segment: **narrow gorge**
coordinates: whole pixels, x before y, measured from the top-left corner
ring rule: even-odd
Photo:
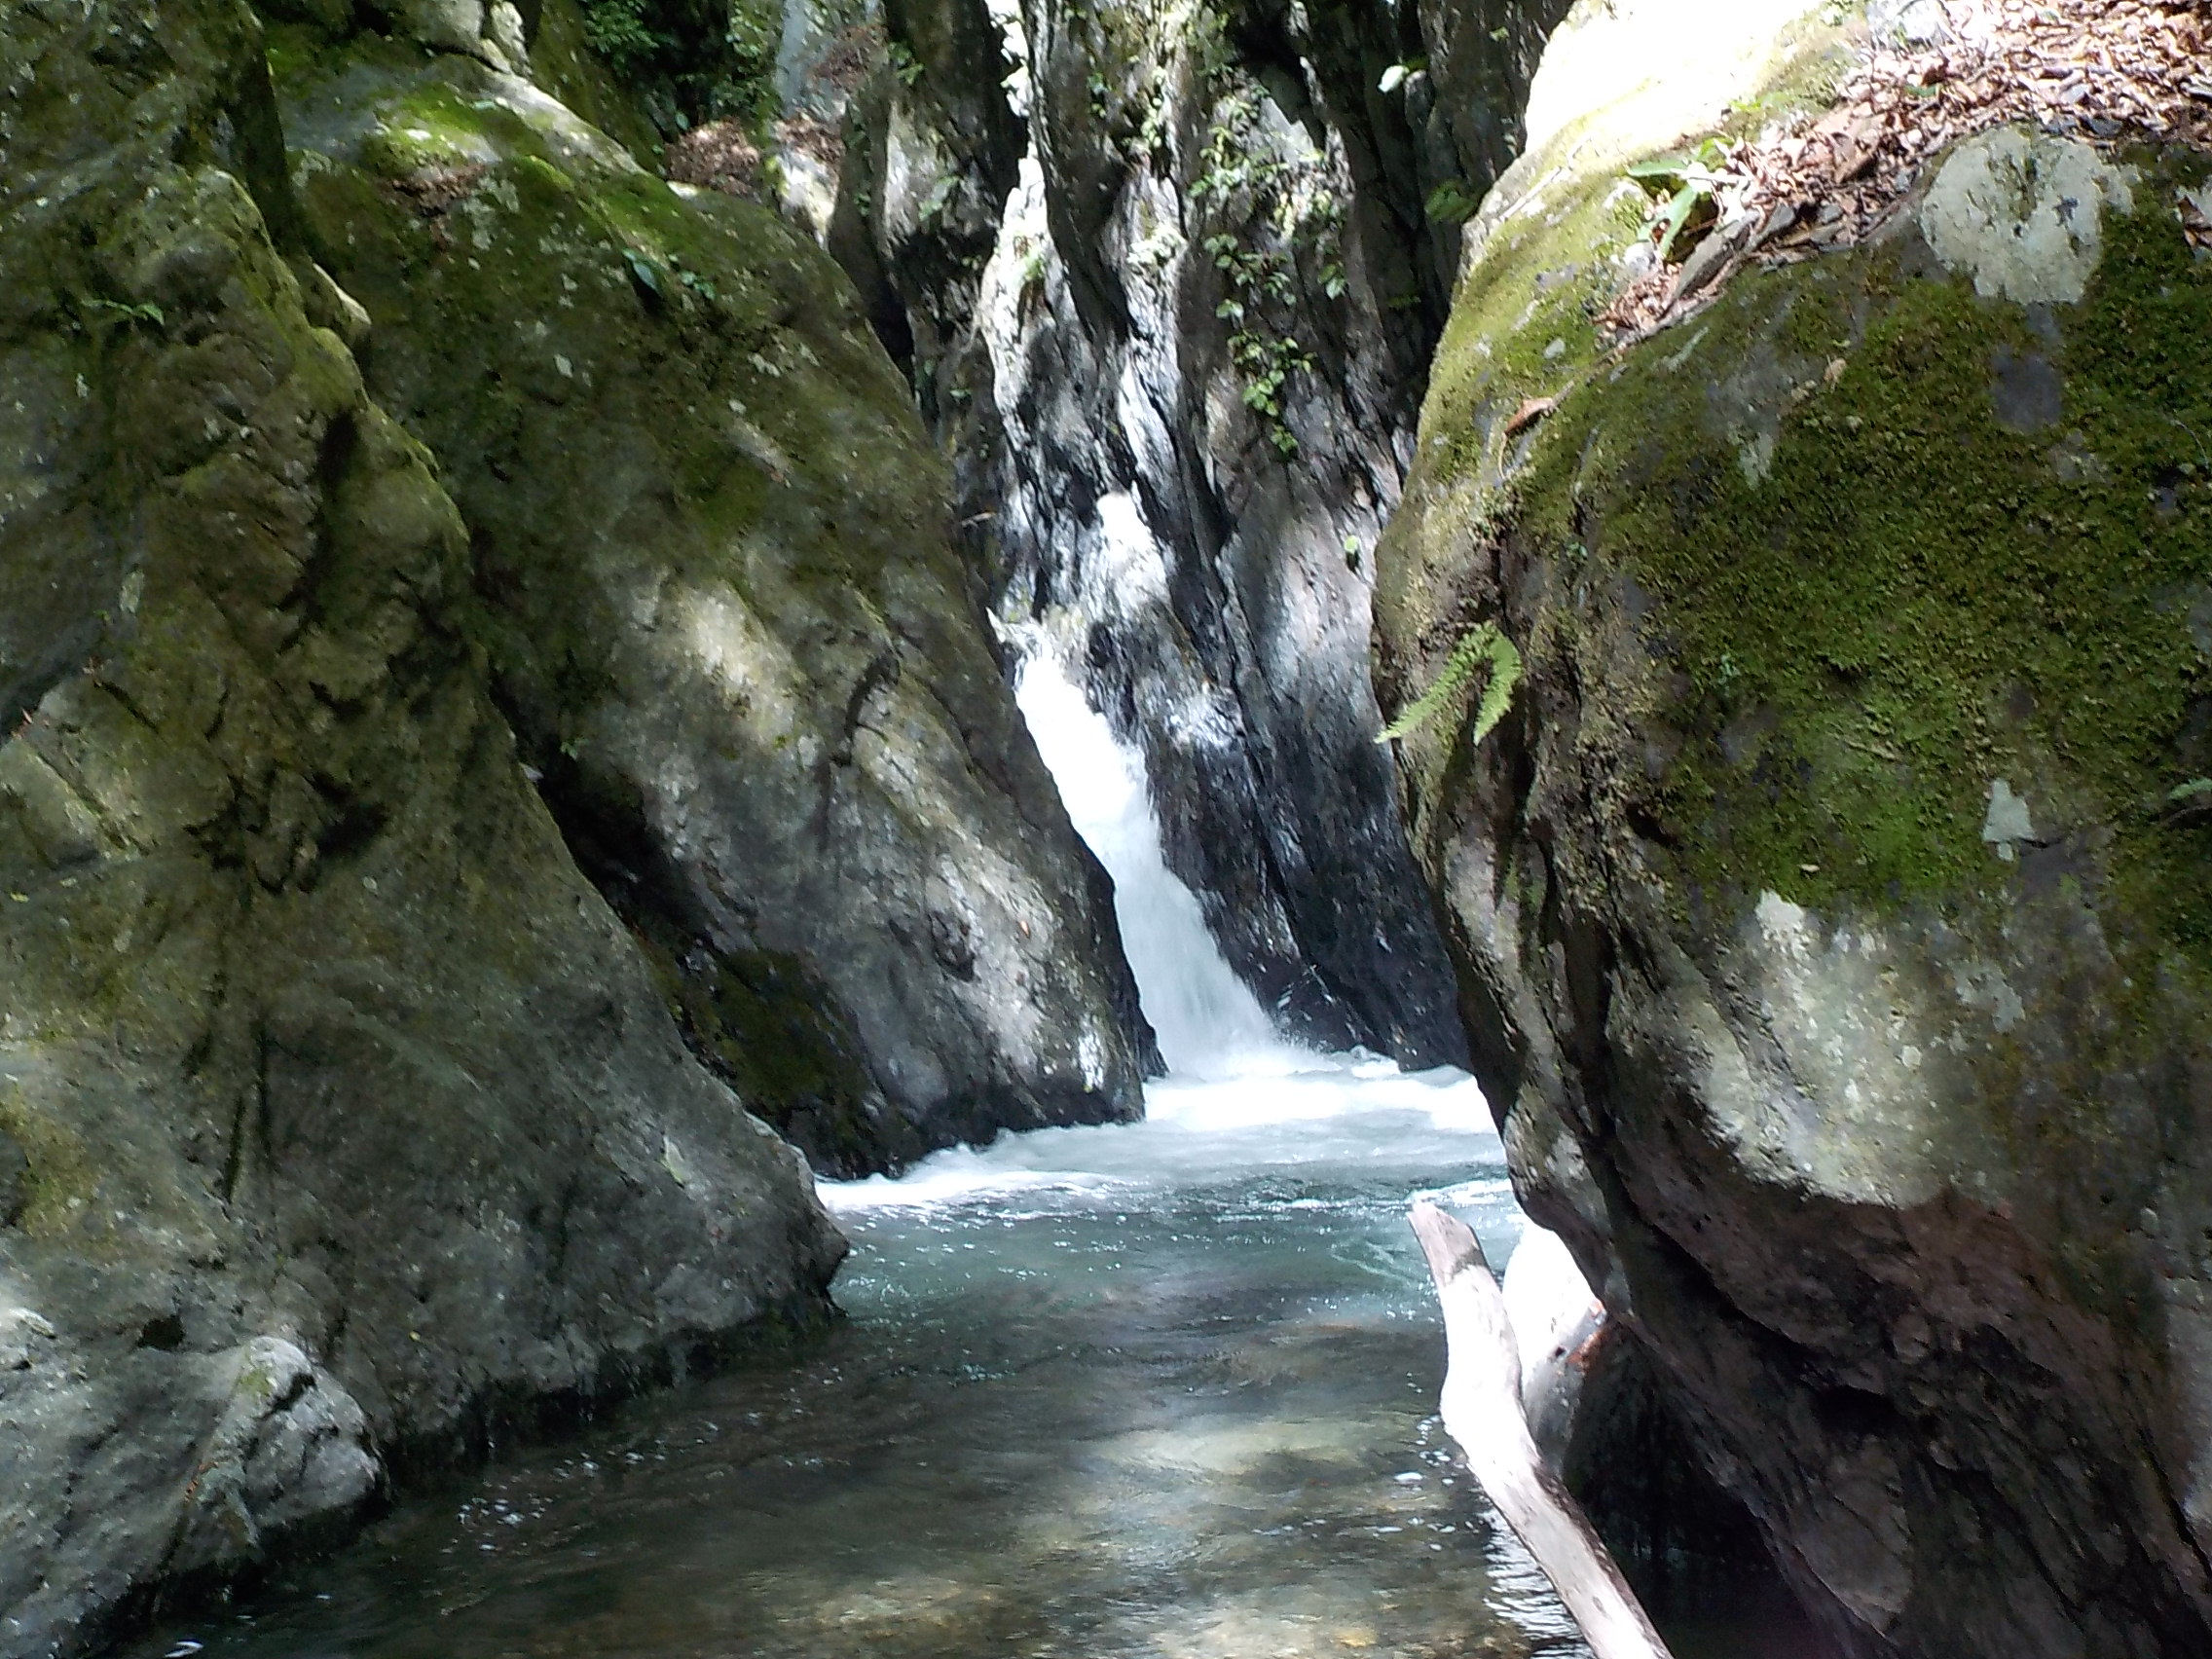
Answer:
[[[1059,1655],[1067,1659],[1586,1654],[1580,1635],[1432,1416],[1445,1356],[1406,1200],[1438,1197],[1504,1262],[1530,1426],[1685,1659],[2181,1659],[2212,1649],[2212,12],[2172,0],[0,0],[0,1655]]]

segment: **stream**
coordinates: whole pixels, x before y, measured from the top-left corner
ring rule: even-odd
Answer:
[[[339,1556],[300,1567],[253,1600],[151,1633],[129,1654],[274,1659],[1252,1659],[1587,1656],[1548,1585],[1450,1456],[1434,1414],[1444,1351],[1426,1273],[1403,1218],[1409,1193],[1439,1190],[1503,1262],[1524,1235],[1487,1107],[1471,1079],[1448,1070],[1410,1076],[1370,1055],[1320,1055],[1286,1044],[1212,947],[1192,896],[1164,870],[1140,770],[1045,656],[1032,656],[1021,702],[1085,834],[1116,875],[1126,943],[1171,1073],[1152,1086],[1144,1124],[1039,1131],[933,1157],[903,1177],[823,1187],[855,1249],[835,1287],[846,1320],[804,1352],[633,1403],[561,1447],[516,1451],[446,1490],[410,1498]],[[1507,1275],[1526,1347],[1588,1294],[1559,1252],[1547,1272]]]
[[[861,1183],[828,1192],[856,1247],[836,1292],[850,1318],[798,1365],[744,1371],[636,1404],[577,1444],[516,1454],[442,1498],[411,1500],[356,1546],[240,1610],[167,1631],[131,1650],[309,1659],[476,1656],[984,1659],[997,1655],[1242,1659],[1282,1655],[1583,1655],[1536,1569],[1447,1461],[1433,1415],[1442,1355],[1425,1275],[1402,1218],[1405,1191],[1455,1174],[1454,1198],[1501,1250],[1519,1231],[1495,1140],[1473,1121],[1482,1103],[1465,1082],[1351,1066],[1248,1084],[1158,1086],[1147,1124],[1050,1131],[930,1161],[903,1181]]]

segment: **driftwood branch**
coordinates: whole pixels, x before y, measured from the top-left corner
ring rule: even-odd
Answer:
[[[1518,1349],[1502,1295],[1470,1228],[1424,1199],[1413,1205],[1410,1221],[1430,1267],[1446,1327],[1447,1372],[1441,1395],[1441,1419],[1485,1492],[1552,1582],[1598,1659],[1670,1659],[1666,1646],[1575,1501],[1540,1457],[1524,1417]]]

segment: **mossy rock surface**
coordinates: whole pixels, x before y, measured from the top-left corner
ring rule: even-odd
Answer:
[[[1466,722],[1481,682],[1402,747],[1418,853],[1447,912],[1483,1074],[1531,1210],[1567,1233],[1806,1599],[1857,1653],[2196,1652],[2212,1628],[2212,1366],[2205,1340],[2212,1050],[2212,821],[2196,807],[2212,751],[2212,276],[2175,211],[2212,174],[2212,157],[1999,131],[1950,152],[1866,247],[1739,276],[1711,306],[1624,350],[1606,350],[1595,327],[1643,218],[1613,166],[1575,170],[1567,146],[1606,132],[1601,109],[1511,174],[1487,208],[1424,416],[1419,463],[1382,555],[1377,649],[1385,709],[1411,703],[1471,628],[1497,623],[1526,665],[1504,724],[1478,745]],[[1805,35],[1759,73],[1816,87],[1820,42]],[[1536,397],[1558,399],[1548,418],[1506,429]],[[2065,234],[2032,258],[2039,213]]]
[[[978,605],[980,576],[954,549],[943,467],[835,265],[765,208],[667,186],[542,93],[469,60],[365,42],[281,82],[299,197],[314,249],[374,320],[363,359],[371,386],[434,451],[472,532],[472,623],[531,763],[584,866],[651,946],[693,1049],[829,1172],[860,1174],[1001,1128],[1128,1118],[1139,1110],[1141,1023],[1098,871],[1075,836],[1004,682]],[[789,1065],[747,1051],[789,1043],[801,1025],[823,1038],[816,1051]]]
[[[306,259],[258,26],[242,6],[118,2],[0,16],[0,59],[12,91],[0,147],[0,676],[9,703],[0,778],[0,1654],[81,1651],[161,1583],[224,1581],[345,1527],[398,1469],[446,1461],[827,1311],[825,1287],[842,1250],[801,1161],[688,1055],[631,937],[577,868],[498,707],[472,592],[468,533],[427,451],[369,395],[340,328],[358,338],[358,313]]]

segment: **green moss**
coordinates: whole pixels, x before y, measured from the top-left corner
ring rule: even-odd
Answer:
[[[449,84],[433,79],[418,82],[384,108],[382,124],[363,140],[363,164],[380,176],[396,179],[432,169],[481,165],[501,153],[531,154],[538,148],[535,136],[524,122],[503,107],[470,101]]]
[[[272,83],[278,89],[314,72],[328,47],[319,31],[299,23],[276,21],[265,25],[265,51]]]
[[[1980,836],[1992,782],[2002,777],[2030,798],[2045,834],[2110,827],[2119,880],[2160,895],[2170,936],[2212,964],[2212,868],[2202,830],[2164,811],[2164,794],[2184,779],[2186,730],[2208,686],[2186,614],[2212,572],[2212,472],[2193,432],[2212,432],[2212,265],[2194,259],[2172,215],[2152,206],[2110,225],[2108,255],[2090,295],[2046,338],[2020,309],[1979,301],[1963,281],[1907,272],[1897,252],[1863,251],[1822,268],[1749,276],[1696,322],[1647,343],[1567,396],[1515,486],[1523,534],[1626,572],[1658,603],[1648,633],[1680,674],[1652,714],[1683,739],[1678,757],[1642,805],[1695,886],[1715,895],[1770,889],[1815,908],[1890,909],[1908,900],[1993,897],[2009,874]],[[2043,431],[2013,431],[1997,419],[1994,363],[2045,355],[2065,376],[2064,419]],[[1824,370],[1831,353],[1848,364],[1831,386]]]
[[[20,1149],[25,1164],[17,1192],[21,1206],[17,1225],[33,1237],[54,1237],[73,1231],[80,1214],[92,1201],[98,1188],[98,1168],[83,1139],[54,1113],[35,1110],[23,1099],[18,1088],[0,1093],[0,1130]]]
[[[1521,215],[1501,226],[1457,293],[1437,357],[1422,422],[1422,436],[1438,477],[1483,471],[1494,427],[1529,398],[1558,395],[1576,380],[1601,352],[1596,321],[1615,292],[1617,255],[1641,236],[1644,222],[1643,196],[1619,178],[1585,180],[1552,212]]]
[[[379,184],[361,170],[325,162],[311,171],[303,191],[325,261],[381,322],[441,339],[493,371],[466,377],[471,446],[498,454],[500,437],[571,398],[609,396],[601,379],[619,375],[618,396],[669,462],[687,513],[697,515],[699,574],[722,581],[743,578],[727,547],[765,512],[820,507],[830,522],[810,522],[779,575],[866,594],[888,573],[852,551],[866,542],[835,534],[836,517],[932,498],[935,484],[918,492],[889,487],[853,499],[841,484],[859,431],[912,424],[896,380],[830,357],[865,349],[800,321],[793,289],[824,282],[813,254],[767,211],[741,203],[687,203],[659,180],[633,173],[568,170],[545,158],[534,134],[440,86],[388,101],[377,142],[416,129],[446,145],[466,121],[490,138],[495,159],[451,201],[411,196],[413,169]],[[812,475],[837,498],[797,500],[771,489]],[[539,344],[519,355],[504,336],[519,327]],[[534,356],[534,385],[520,381],[518,355]],[[874,383],[882,396],[856,401],[851,392]]]
[[[837,1011],[836,999],[794,956],[765,951],[716,952],[694,945],[681,954],[648,924],[637,935],[662,993],[696,1057],[731,1085],[747,1107],[805,1151],[817,1168],[857,1176],[880,1165],[887,1152],[895,1160],[915,1155],[919,1146],[901,1147],[869,1111],[876,1094],[857,1039]]]
[[[1835,105],[1838,94],[1861,60],[1859,28],[1862,21],[1863,6],[1853,9],[1862,16],[1849,18],[1837,16],[1831,7],[1825,14],[1808,13],[1783,30],[1779,39],[1781,68],[1759,92],[1731,104],[1713,134],[1727,143],[1755,137],[1761,132],[1795,116],[1824,114]]]

